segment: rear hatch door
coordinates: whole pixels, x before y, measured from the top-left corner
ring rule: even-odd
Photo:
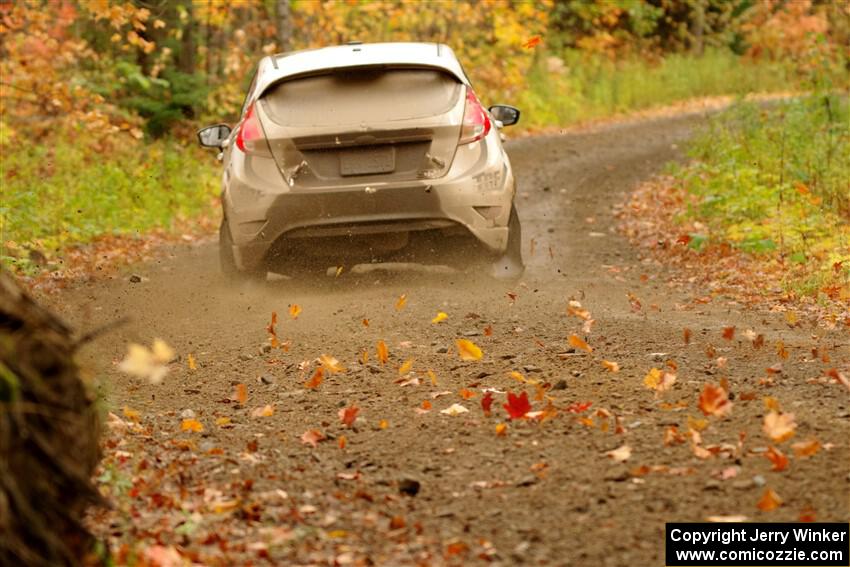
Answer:
[[[363,68],[349,68],[285,80],[267,89],[257,102],[258,114],[276,162],[286,182],[293,188],[327,188],[433,179],[444,176],[449,170],[457,148],[464,108],[465,86],[447,72],[434,68],[407,68],[370,66]]]

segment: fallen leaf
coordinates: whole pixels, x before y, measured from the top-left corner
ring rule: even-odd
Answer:
[[[369,323],[369,319],[365,318],[361,320],[361,322],[364,327],[369,327],[370,321]]]
[[[488,336],[486,337],[492,336],[493,333],[493,329],[491,325],[488,325],[488,326],[484,328],[484,336]]]
[[[744,515],[715,515],[706,517],[706,522],[721,523],[737,523],[744,522],[748,521],[748,517]]]
[[[722,332],[722,337],[726,340],[727,340],[731,341],[734,337],[736,329],[735,325],[729,327],[725,327]]]
[[[772,446],[770,446],[764,456],[772,462],[772,471],[781,472],[787,468],[789,461],[787,457],[779,450]]]
[[[436,375],[430,368],[428,371],[427,369],[427,374],[432,384],[436,386],[438,382],[437,379]]]
[[[615,373],[619,372],[620,368],[619,364],[616,362],[609,361],[605,360],[602,361],[602,366],[606,368],[609,372]]]
[[[456,403],[445,409],[440,411],[440,413],[452,416],[461,415],[459,414],[467,413],[469,410],[463,406]]]
[[[475,344],[473,342],[466,339],[456,339],[456,344],[460,358],[465,361],[471,361],[480,360],[483,355],[482,350]]]
[[[793,413],[780,413],[772,411],[764,416],[763,431],[767,436],[775,442],[781,442],[785,441],[793,436],[795,432],[796,426],[795,418]]]
[[[342,408],[338,411],[338,415],[341,421],[345,426],[350,428],[355,421],[360,408],[356,406],[349,406],[351,407]]]
[[[542,40],[541,36],[535,35],[530,38],[524,42],[523,42],[522,46],[527,49],[531,49],[541,44]]]
[[[820,443],[817,439],[811,438],[810,440],[793,443],[791,446],[796,457],[803,458],[811,457],[819,451],[821,447]]]
[[[801,511],[797,521],[802,522],[816,522],[816,513],[814,509],[810,505],[806,505]]]
[[[379,428],[382,429],[386,429],[389,427],[389,423],[388,420],[384,419],[381,419],[379,422]]]
[[[383,340],[379,340],[376,347],[378,359],[383,366],[388,360],[388,349],[386,344]]]
[[[139,344],[133,343],[127,344],[127,353],[118,366],[119,370],[129,375],[148,380],[152,384],[160,383],[168,371],[166,364],[175,357],[175,352],[162,339],[154,339],[151,349]]]
[[[663,442],[665,446],[684,443],[686,439],[679,431],[677,426],[671,425],[665,429],[663,437]]]
[[[181,423],[181,431],[203,432],[204,428],[202,423],[195,419],[184,419]]]
[[[318,443],[326,439],[326,437],[321,431],[317,430],[309,430],[302,434],[301,438],[302,444],[309,445],[314,448],[317,447]]]
[[[446,320],[447,318],[448,320],[448,315],[444,312],[438,312],[437,314],[431,321],[432,324],[436,324]]]
[[[347,437],[344,435],[340,435],[337,440],[337,442],[339,449],[345,449],[345,448],[347,444]]]
[[[766,410],[780,412],[781,410],[779,401],[775,398],[770,396],[766,396],[763,401]]]
[[[401,376],[408,374],[411,370],[413,365],[414,359],[412,358],[407,360],[400,366],[397,373]]]
[[[262,407],[255,408],[251,413],[251,417],[271,417],[274,413],[274,406],[268,404]]]
[[[507,403],[503,405],[512,420],[524,418],[531,409],[531,405],[528,399],[527,392],[523,392],[518,396],[511,392],[508,392],[507,397]]]
[[[302,311],[301,307],[297,304],[291,304],[289,307],[289,313],[290,317],[294,320],[298,318],[298,317]]]
[[[689,328],[685,328],[683,331],[683,340],[685,345],[688,345],[690,342],[692,334],[692,332]]]
[[[659,393],[669,390],[676,381],[676,375],[672,373],[666,372],[653,367],[646,375],[643,381],[646,388],[654,390]]]
[[[700,409],[706,416],[722,417],[728,415],[731,411],[733,403],[728,399],[727,391],[719,386],[712,384],[706,384],[701,392],[698,403]]]
[[[757,504],[757,507],[761,510],[767,512],[772,511],[778,508],[782,505],[783,501],[777,493],[770,488],[766,488],[761,498]]]
[[[569,336],[568,341],[571,346],[578,349],[583,350],[589,353],[593,352],[593,348],[588,345],[584,340],[573,334]]]
[[[782,359],[787,360],[790,355],[788,351],[785,346],[783,341],[777,341],[776,346],[776,352]]]
[[[224,416],[216,419],[215,423],[219,426],[223,426],[230,425],[232,421],[230,417]]]
[[[240,405],[245,405],[248,397],[247,388],[244,383],[238,383],[235,388],[233,399]]]
[[[482,399],[481,401],[481,405],[484,412],[485,416],[489,417],[491,414],[491,407],[494,400],[492,393],[488,391]]]
[[[193,354],[189,353],[187,357],[187,362],[189,370],[193,371],[197,370],[197,365],[196,360]]]
[[[504,423],[500,423],[496,425],[495,430],[497,436],[505,436],[507,432],[508,426]]]
[[[632,453],[631,447],[627,445],[624,445],[616,449],[606,452],[605,455],[612,459],[616,462],[623,462],[629,459]]]
[[[402,294],[397,300],[395,304],[395,309],[398,311],[402,310],[405,306],[407,301],[407,297],[406,294]]]
[[[459,390],[458,394],[462,399],[467,400],[468,400],[476,396],[476,393],[466,388],[461,388],[463,389]]]
[[[324,354],[320,356],[319,360],[325,370],[331,373],[335,373],[344,372],[345,368],[341,366],[341,365],[337,359],[328,355]]]
[[[324,372],[324,368],[320,366],[315,371],[311,378],[306,382],[305,381],[304,387],[308,389],[314,389],[318,388],[323,381]]]

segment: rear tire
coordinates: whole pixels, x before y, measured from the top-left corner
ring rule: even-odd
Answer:
[[[226,280],[230,282],[255,281],[265,281],[267,273],[265,269],[261,269],[246,271],[240,270],[237,266],[233,252],[233,243],[231,234],[228,226],[225,220],[223,220],[220,227],[219,234],[219,258],[221,271]]]

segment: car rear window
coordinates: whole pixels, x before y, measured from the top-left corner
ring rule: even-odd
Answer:
[[[265,111],[274,122],[282,126],[324,126],[381,122],[422,118],[446,113],[454,107],[460,95],[462,85],[453,77],[439,70],[427,69],[368,69],[336,72],[332,74],[307,77],[286,81],[269,89],[261,98]]]

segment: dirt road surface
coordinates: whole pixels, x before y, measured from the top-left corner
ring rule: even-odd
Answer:
[[[833,521],[848,520],[850,395],[841,385],[822,378],[825,369],[850,361],[848,336],[815,328],[791,329],[780,315],[749,311],[705,289],[677,290],[667,286],[664,267],[644,262],[617,232],[613,209],[633,186],[682,156],[681,147],[704,119],[695,115],[601,128],[581,133],[513,141],[507,145],[519,180],[518,208],[523,225],[527,271],[521,282],[508,284],[462,274],[372,273],[296,283],[281,280],[236,289],[227,287],[218,272],[215,242],[174,249],[166,259],[130,268],[144,279],[136,284],[124,278],[81,284],[48,299],[81,332],[126,315],[133,321],[84,349],[84,363],[105,379],[107,406],[129,425],[108,432],[103,481],[116,507],[91,518],[98,535],[143,554],[186,557],[211,565],[255,564],[498,565],[662,565],[665,521],[703,521],[710,516],[742,515],[756,521],[796,521],[802,514]],[[182,355],[160,385],[149,385],[116,370],[129,341],[147,343],[161,336]],[[546,420],[508,420],[504,392],[527,391],[535,412],[545,409],[535,386],[510,376],[515,371],[544,385],[559,414]],[[703,386],[727,378],[734,406],[727,418],[704,417],[696,404]],[[797,418],[794,438],[777,444],[761,431],[768,396]],[[669,370],[668,359],[678,365],[676,384],[660,396],[645,387],[643,378],[652,367]],[[347,371],[328,374],[317,389],[304,388],[322,354],[335,356]],[[457,338],[470,339],[484,350],[481,361],[461,361],[454,343]],[[291,347],[263,352],[271,311],[278,312],[277,335]],[[582,333],[582,320],[565,312],[572,297],[596,320],[589,334]],[[791,459],[785,471],[774,471],[764,451],[773,445]],[[816,438],[821,448],[810,457],[798,456],[790,445]],[[353,428],[343,427],[337,412],[352,405],[361,408]],[[770,512],[756,506],[769,487],[783,503]],[[594,352],[575,351],[566,341],[571,333],[586,338]],[[701,432],[702,459],[687,435],[690,420]],[[756,350],[744,336],[746,328],[765,335],[765,347]],[[327,437],[314,448],[302,442],[302,434],[313,429]],[[486,388],[493,389],[492,416],[485,416],[480,401]],[[388,345],[389,362],[382,366],[374,352],[380,339]],[[632,453],[623,463],[605,453],[626,445]],[[181,431],[182,421],[191,418],[203,424],[203,432]],[[244,406],[232,399],[239,383],[248,387]],[[440,411],[459,403],[470,411],[452,416]],[[683,442],[663,443],[675,425]],[[413,358],[412,373],[400,378],[398,368]],[[291,303],[303,309],[296,321],[287,314]],[[738,328],[732,341],[721,337],[724,327]],[[607,371],[602,360],[618,362],[620,372]],[[776,342],[782,341],[790,356],[781,360]],[[440,310],[449,316],[440,324],[430,322]],[[274,415],[251,416],[269,404]],[[682,340],[685,327],[694,331],[689,345]],[[782,372],[766,372],[780,362]]]

